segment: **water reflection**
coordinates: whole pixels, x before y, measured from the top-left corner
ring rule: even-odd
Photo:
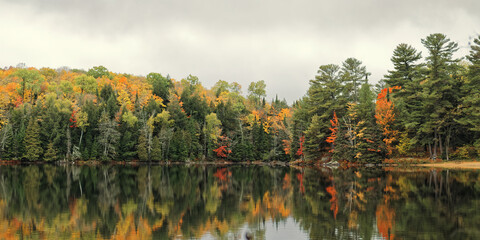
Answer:
[[[261,166],[232,166],[228,167],[208,166],[143,166],[137,167],[115,166],[102,166],[98,167],[76,166],[33,165],[29,166],[0,166],[0,239],[40,238],[45,239],[97,238],[111,239],[245,239],[246,234],[258,239],[379,239],[478,239],[480,235],[480,175],[478,171],[468,171],[392,169],[340,169],[276,168]]]

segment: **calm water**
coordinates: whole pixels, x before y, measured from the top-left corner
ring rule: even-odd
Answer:
[[[319,169],[253,166],[232,166],[228,167],[208,166],[142,166],[138,167],[110,166],[91,167],[79,166],[34,165],[30,166],[0,166],[0,239],[95,239],[244,239],[247,234],[260,239],[480,239],[480,171],[471,171],[391,169]]]

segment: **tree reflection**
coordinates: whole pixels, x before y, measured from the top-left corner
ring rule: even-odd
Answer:
[[[292,220],[313,239],[350,239],[365,238],[401,239],[420,238],[443,239],[462,239],[477,238],[480,234],[480,200],[480,173],[472,171],[429,170],[354,168],[346,169],[278,168],[255,166],[231,166],[227,167],[205,166],[147,166],[131,167],[103,166],[99,167],[73,166],[35,165],[31,166],[0,166],[0,239],[42,238],[53,239],[63,238],[158,239],[180,238],[193,239],[208,235],[214,238],[242,238],[247,228],[257,240],[267,238],[268,226],[273,224],[275,229]]]

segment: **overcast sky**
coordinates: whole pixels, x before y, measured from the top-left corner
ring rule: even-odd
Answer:
[[[390,58],[396,45],[403,42],[412,45],[427,55],[419,40],[431,33],[441,32],[460,45],[461,55],[467,53],[469,39],[480,33],[480,0],[395,0],[330,1],[310,0],[191,0],[139,1],[115,0],[77,1],[57,0],[0,0],[0,67],[14,66],[21,62],[28,66],[57,68],[63,66],[88,70],[93,66],[103,65],[111,71],[145,76],[151,72],[158,72],[176,79],[184,78],[190,74],[198,76],[204,86],[210,87],[218,80],[235,81],[241,84],[245,94],[250,81],[266,80],[269,99],[277,94],[291,102],[303,96],[308,88],[308,81],[314,77],[319,66],[330,63],[339,64],[350,56],[362,61],[371,75],[371,82],[377,82],[391,67]]]

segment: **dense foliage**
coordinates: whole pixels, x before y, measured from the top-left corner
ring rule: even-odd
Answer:
[[[220,80],[210,89],[204,88],[197,77],[191,75],[178,81],[158,73],[150,73],[146,77],[115,73],[100,65],[87,70],[11,67],[0,70],[0,155],[1,159],[46,160],[101,160],[183,161],[210,160],[245,161],[251,160],[276,161],[306,160],[313,161],[342,161],[372,163],[400,156],[424,156],[432,159],[471,158],[480,155],[480,69],[480,37],[474,40],[466,62],[453,57],[459,45],[442,34],[432,34],[421,40],[428,52],[423,63],[421,53],[408,44],[398,44],[391,59],[394,67],[375,88],[368,83],[369,72],[359,59],[347,58],[341,65],[329,64],[321,66],[306,95],[291,106],[277,97],[270,102],[266,101],[265,81],[252,82],[248,87],[248,95],[243,97],[240,84]]]

